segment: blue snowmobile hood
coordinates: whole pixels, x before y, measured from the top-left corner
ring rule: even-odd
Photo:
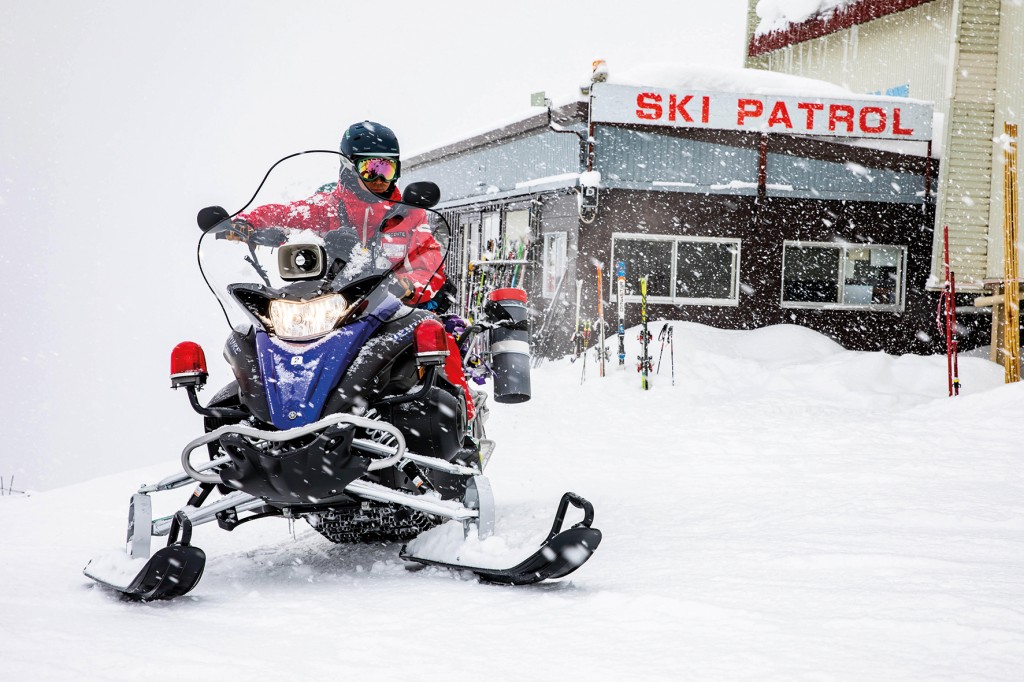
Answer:
[[[310,344],[285,343],[260,330],[256,334],[257,356],[271,418],[275,427],[283,430],[307,425],[319,419],[329,396],[366,342],[382,323],[393,315],[402,305],[397,298],[389,296],[373,313],[351,323]]]

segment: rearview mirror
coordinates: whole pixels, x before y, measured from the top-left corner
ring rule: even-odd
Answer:
[[[440,190],[437,184],[429,181],[420,181],[411,184],[402,192],[402,201],[415,206],[423,208],[430,208],[436,205],[440,199]]]
[[[201,209],[198,213],[197,218],[197,224],[204,233],[208,231],[224,220],[230,217],[226,210],[219,206],[212,206]]]

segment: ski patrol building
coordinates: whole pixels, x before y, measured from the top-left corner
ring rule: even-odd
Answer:
[[[462,294],[457,310],[472,317],[484,290],[497,286],[524,286],[529,292],[536,353],[561,354],[576,324],[577,285],[580,281],[580,316],[593,321],[598,313],[598,265],[602,267],[601,292],[609,334],[616,328],[616,263],[625,263],[626,327],[640,322],[639,278],[649,277],[649,319],[679,319],[733,330],[787,323],[803,325],[829,335],[847,348],[899,353],[940,351],[934,325],[937,294],[928,290],[935,220],[935,187],[941,168],[933,153],[933,107],[929,102],[888,95],[858,94],[828,83],[750,69],[708,71],[659,65],[613,80],[600,67],[578,98],[512,123],[405,160],[402,181],[431,180],[441,185],[443,211],[454,231],[446,270]]]

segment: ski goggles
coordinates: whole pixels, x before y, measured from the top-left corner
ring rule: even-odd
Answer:
[[[356,161],[355,166],[356,171],[362,179],[369,181],[380,179],[390,182],[394,180],[397,176],[398,168],[398,161],[392,158],[363,158]]]

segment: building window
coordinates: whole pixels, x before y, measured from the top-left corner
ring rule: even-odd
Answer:
[[[904,305],[906,247],[885,245],[811,243],[806,242],[784,241],[782,307],[902,310]]]
[[[470,261],[479,260],[482,254],[481,243],[481,239],[480,218],[479,214],[475,213],[468,216],[466,224],[464,228],[469,236],[468,239],[468,245],[469,249],[468,254]]]
[[[501,248],[500,239],[500,213],[496,211],[482,214],[480,253],[477,258],[490,259],[501,258],[500,250]]]
[[[543,250],[543,285],[542,294],[544,298],[550,299],[554,297],[561,279],[566,271],[567,259],[567,232],[553,232],[544,235]]]
[[[682,237],[663,235],[647,235],[613,234],[611,273],[615,272],[615,263],[626,262],[626,300],[633,303],[640,300],[639,277],[648,276],[648,298],[649,302],[704,305],[738,305],[740,240],[732,238]]]
[[[504,242],[506,255],[511,258],[522,258],[526,247],[530,241],[530,213],[528,209],[507,211],[505,215],[505,227]]]

